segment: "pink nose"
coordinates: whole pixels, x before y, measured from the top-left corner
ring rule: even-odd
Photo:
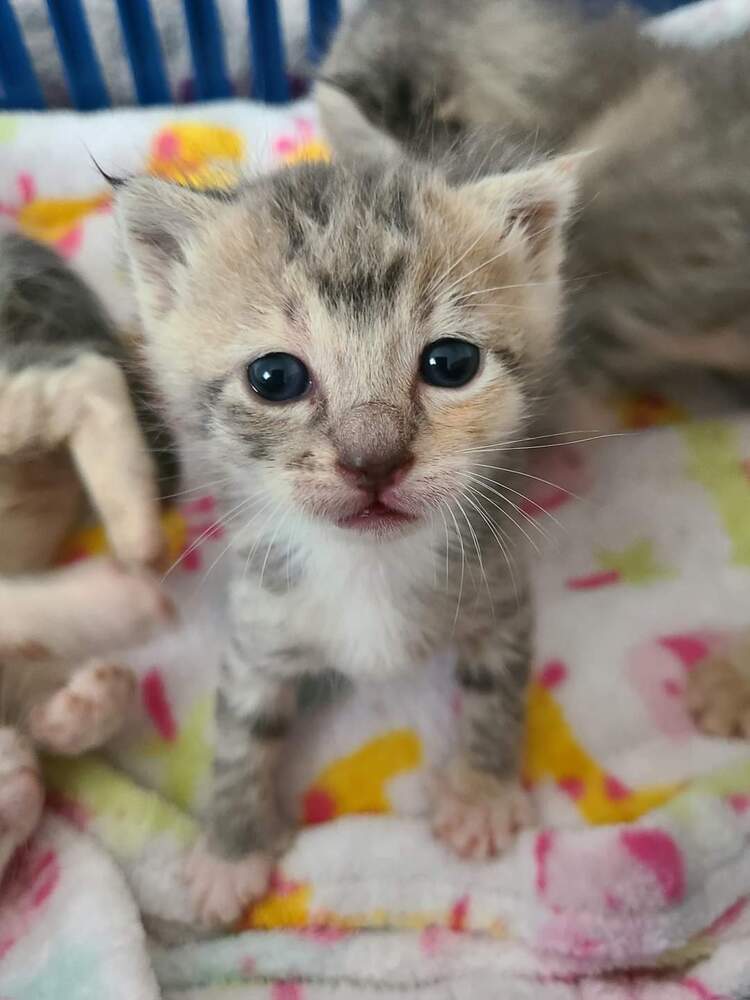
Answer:
[[[345,460],[341,459],[337,462],[337,467],[342,476],[352,485],[369,492],[377,492],[391,486],[397,485],[405,476],[414,463],[413,455],[401,452],[396,454],[379,458],[359,458],[349,457]]]

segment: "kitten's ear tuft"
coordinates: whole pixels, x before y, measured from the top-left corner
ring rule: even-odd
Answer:
[[[541,271],[558,270],[560,259],[563,227],[575,203],[578,167],[583,156],[577,154],[558,158],[530,169],[491,176],[460,188],[461,197],[480,209],[483,214],[491,213],[497,218],[499,229],[504,237],[519,236],[524,243],[530,263]]]
[[[115,210],[141,307],[149,317],[160,318],[169,310],[174,301],[177,276],[186,263],[190,243],[216,213],[216,200],[208,193],[152,178],[141,177],[126,181],[114,190]]]

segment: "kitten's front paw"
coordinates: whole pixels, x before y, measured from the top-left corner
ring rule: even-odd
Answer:
[[[53,695],[45,702],[33,708],[29,718],[29,731],[35,741],[49,751],[64,755],[77,755],[102,746],[118,732],[126,719],[133,702],[136,688],[134,675],[127,668],[103,662],[95,662],[78,671],[64,688]]]
[[[0,727],[0,839],[7,838],[9,842],[0,852],[5,855],[9,849],[22,843],[31,835],[39,823],[44,801],[44,792],[36,756],[26,740],[11,727]]]
[[[461,857],[473,860],[485,860],[496,856],[508,848],[515,834],[522,828],[534,824],[533,806],[515,778],[503,781],[461,765],[455,765],[447,770],[437,783],[434,793],[432,829],[435,835]]]
[[[256,852],[236,861],[222,859],[211,852],[205,841],[201,840],[193,850],[186,868],[186,877],[194,904],[197,919],[203,924],[209,926],[221,926],[233,924],[251,903],[265,895],[269,887],[274,862],[272,857],[264,853]]]
[[[750,680],[728,660],[718,656],[694,668],[687,678],[685,693],[686,705],[697,727],[709,735],[728,738],[750,738]]]

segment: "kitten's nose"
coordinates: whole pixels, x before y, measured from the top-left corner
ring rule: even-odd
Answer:
[[[364,454],[342,456],[337,463],[337,467],[342,476],[354,486],[373,493],[395,485],[402,480],[415,460],[409,452],[403,451],[386,455],[370,455]]]
[[[334,438],[337,454],[337,467],[342,476],[353,485],[370,492],[377,492],[395,484],[402,479],[414,460],[410,449],[411,437],[402,413],[394,405],[373,401],[357,405],[341,416],[337,424]]]

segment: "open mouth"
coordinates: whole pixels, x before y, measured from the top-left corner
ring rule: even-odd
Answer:
[[[373,502],[353,515],[348,516],[339,522],[341,527],[352,528],[362,531],[371,531],[384,530],[412,523],[416,520],[414,516],[392,508],[378,500]]]

